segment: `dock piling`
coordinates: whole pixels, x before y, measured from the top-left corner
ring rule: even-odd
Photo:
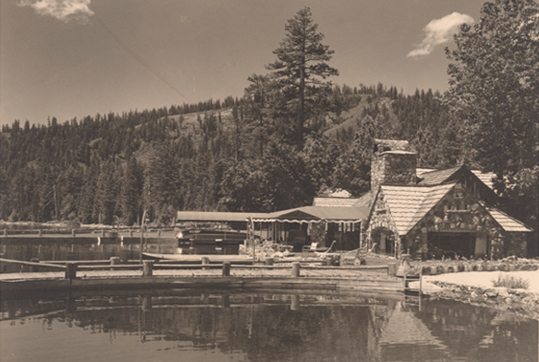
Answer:
[[[231,264],[230,262],[224,262],[222,266],[222,276],[230,276]]]
[[[114,270],[114,267],[113,266],[121,264],[120,263],[120,258],[118,257],[111,257],[110,260],[111,270]]]
[[[300,264],[299,262],[296,262],[292,263],[292,277],[300,277]]]
[[[149,260],[144,260],[143,263],[143,276],[145,277],[149,277],[153,276],[153,261]]]
[[[34,265],[34,266],[31,267],[32,272],[37,272],[39,271],[39,267]],[[36,263],[39,263],[39,259],[37,258],[33,258],[29,261]]]
[[[395,276],[397,272],[397,264],[395,263],[389,263],[388,266],[388,275],[391,276]]]
[[[201,260],[202,265],[206,265],[210,264],[210,261],[208,257],[202,257]],[[207,267],[203,267],[202,270],[208,270],[208,268]]]
[[[75,263],[69,262],[71,263],[66,263],[65,279],[71,279],[69,280],[76,279],[76,275],[78,267],[79,266]]]
[[[297,295],[291,295],[291,299],[290,308],[291,310],[295,311],[299,310],[300,304],[299,296]]]

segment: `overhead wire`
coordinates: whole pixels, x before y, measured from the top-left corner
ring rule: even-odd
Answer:
[[[98,22],[113,40],[114,39],[122,49],[145,68],[153,74],[185,100],[189,102],[191,101],[172,84],[157,71],[153,69],[154,68],[135,52],[120,38],[95,14],[94,16]]]

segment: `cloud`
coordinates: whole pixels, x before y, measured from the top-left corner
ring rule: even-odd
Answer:
[[[442,44],[450,40],[453,35],[459,30],[460,25],[467,23],[473,23],[474,19],[470,16],[466,14],[462,14],[454,11],[453,13],[441,18],[430,21],[424,29],[425,37],[419,45],[406,56],[409,57],[414,57],[425,56],[429,54],[434,50],[435,46]]]
[[[28,6],[34,9],[37,14],[47,16],[51,16],[59,20],[66,22],[73,20],[79,21],[85,24],[94,13],[89,7],[91,0],[19,0],[18,5],[21,6]]]

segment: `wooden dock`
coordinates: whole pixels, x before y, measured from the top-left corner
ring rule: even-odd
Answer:
[[[229,261],[218,264],[174,264],[170,262],[161,262],[146,261],[142,264],[119,264],[117,260],[112,260],[108,266],[95,263],[91,265],[72,262],[62,265],[47,263],[19,262],[27,268],[52,269],[48,271],[32,271],[16,273],[0,273],[0,289],[2,293],[37,292],[74,292],[104,290],[149,289],[184,289],[188,288],[207,289],[223,289],[239,291],[258,290],[277,290],[350,292],[350,291],[366,293],[374,297],[398,296],[404,294],[404,284],[402,279],[387,275],[387,268],[358,266],[354,267],[339,267],[302,265],[297,262],[287,265],[232,265]]]

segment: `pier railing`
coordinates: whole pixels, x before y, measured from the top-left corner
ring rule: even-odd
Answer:
[[[222,276],[230,276],[231,268],[238,269],[267,270],[291,270],[291,275],[299,278],[301,269],[309,270],[374,271],[387,272],[387,275],[394,276],[395,269],[391,265],[357,266],[336,266],[316,265],[311,261],[273,264],[273,261],[262,264],[255,264],[235,263],[226,261],[222,263],[211,263],[209,257],[201,257],[200,263],[180,263],[176,261],[164,261],[144,260],[143,263],[133,261],[122,264],[119,257],[113,257],[108,260],[86,261],[40,261],[36,259],[32,259],[32,261],[24,261],[0,258],[0,264],[6,264],[19,265],[21,274],[28,272],[37,272],[45,270],[50,271],[65,271],[65,279],[77,279],[77,272],[89,271],[122,270],[138,270],[142,271],[142,277],[153,276],[153,270],[199,270],[222,269]]]

